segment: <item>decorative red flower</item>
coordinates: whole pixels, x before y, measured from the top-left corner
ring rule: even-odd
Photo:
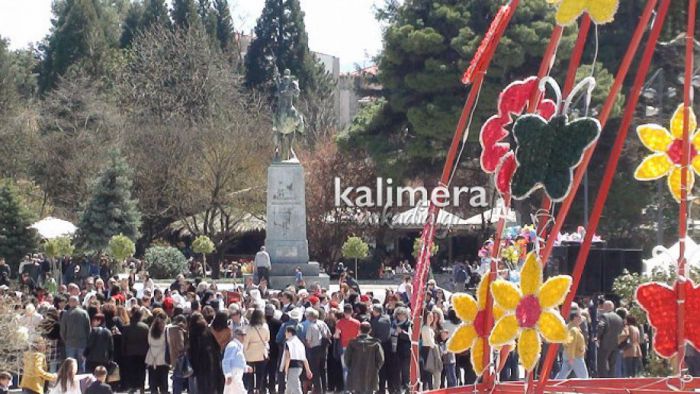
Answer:
[[[659,356],[667,359],[676,355],[678,348],[678,332],[677,328],[678,316],[677,290],[678,286],[685,286],[686,298],[684,306],[684,330],[685,336],[683,340],[688,342],[697,350],[700,346],[700,313],[696,313],[700,307],[700,287],[695,287],[691,280],[685,280],[672,288],[664,284],[655,282],[644,284],[638,287],[636,294],[637,301],[647,314],[650,323],[655,332],[653,344],[655,350]]]
[[[516,81],[507,86],[499,95],[498,106],[498,113],[487,120],[482,127],[480,135],[480,142],[482,147],[481,164],[483,171],[490,174],[495,173],[495,180],[497,189],[502,195],[510,192],[510,182],[517,166],[514,155],[508,142],[502,142],[510,135],[507,126],[513,123],[513,118],[522,114],[528,106],[534,90],[538,88],[538,78],[533,76],[521,81]],[[552,118],[556,111],[556,104],[551,100],[542,98],[536,112],[547,120]]]

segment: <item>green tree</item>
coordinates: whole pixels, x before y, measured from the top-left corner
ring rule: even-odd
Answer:
[[[103,2],[94,0],[60,0],[53,3],[53,12],[52,27],[46,43],[43,47],[43,59],[40,72],[40,88],[42,92],[54,87],[60,77],[66,73],[72,65],[79,64],[89,71],[91,75],[101,75],[101,64],[107,55],[110,45],[115,43],[109,42],[111,25],[104,19],[106,15]]]
[[[230,12],[229,5],[227,0],[214,0],[214,12],[216,20],[216,37],[222,50],[227,52],[234,48],[234,36],[235,32],[232,18]]]
[[[122,234],[118,234],[113,236],[109,241],[107,248],[107,254],[114,260],[120,263],[127,259],[135,254],[135,245],[133,241],[128,237]]]
[[[198,8],[194,0],[174,0],[172,4],[173,7],[171,13],[174,27],[178,29],[188,30],[193,27],[199,26],[201,22],[198,11]]]
[[[139,238],[140,214],[137,208],[137,202],[131,198],[131,170],[118,151],[112,151],[109,165],[101,173],[92,187],[90,200],[82,214],[78,228],[78,244],[89,250],[100,251],[106,248],[111,237],[118,234],[123,234],[131,239]]]
[[[16,191],[12,185],[5,183],[0,186],[0,257],[4,257],[9,264],[16,270],[22,257],[36,249],[38,240],[35,230],[30,228],[31,223],[29,219],[29,213],[22,207]]]
[[[146,250],[144,257],[146,264],[146,269],[153,278],[160,279],[170,279],[181,273],[186,269],[187,261],[184,255],[176,248],[168,246],[152,246]]]
[[[315,88],[321,82],[317,77],[318,68],[322,66],[311,53],[308,46],[308,37],[305,29],[304,14],[300,6],[299,0],[266,0],[264,8],[255,28],[255,37],[251,43],[245,58],[246,84],[249,88],[256,88],[267,87],[273,77],[275,66],[281,71],[288,68],[299,80],[300,87],[303,92],[307,92]]]
[[[345,242],[342,247],[342,251],[341,252],[344,258],[354,259],[355,263],[355,274],[357,277],[358,271],[358,259],[365,259],[368,255],[369,251],[369,247],[367,243],[362,240],[362,238],[355,236],[350,236]]]
[[[193,241],[192,246],[192,251],[196,253],[202,253],[204,271],[206,276],[206,255],[212,253],[215,249],[215,245],[210,238],[205,235],[200,235]]]
[[[123,48],[129,47],[137,34],[141,30],[144,25],[143,21],[144,17],[144,4],[140,2],[133,2],[130,6],[125,20],[123,26],[122,34],[120,40],[120,46]]]
[[[172,28],[172,23],[170,17],[168,14],[168,9],[165,0],[146,0],[144,3],[144,8],[143,17],[141,23],[141,27],[143,30],[148,29],[155,25],[158,25],[167,28]]]
[[[412,256],[417,259],[420,255],[423,245],[422,240],[420,237],[416,237],[414,241],[413,247]],[[439,247],[436,243],[433,243],[430,249],[430,251],[431,257],[436,255],[438,253]]]
[[[460,82],[461,75],[476,51],[501,3],[488,0],[463,1],[457,0],[407,0],[400,5],[392,1],[390,7],[380,10],[378,17],[388,25],[383,34],[384,50],[378,57],[379,77],[386,103],[380,107],[372,106],[366,108],[375,115],[368,123],[366,114],[359,115],[365,125],[356,124],[351,128],[347,147],[354,146],[366,149],[389,176],[402,177],[428,174],[433,177],[443,163],[466,96],[466,89]],[[480,95],[481,111],[476,113],[473,130],[494,111],[497,96],[501,89],[514,79],[525,77],[536,73],[553,26],[553,8],[544,0],[532,0],[520,4],[500,44]],[[561,44],[559,59],[565,58],[570,51],[575,34],[575,30],[567,29]],[[479,134],[472,130],[472,136]]]
[[[205,30],[209,36],[213,41],[217,41],[217,16],[214,9],[212,7],[211,0],[198,0],[198,13],[200,17]]]

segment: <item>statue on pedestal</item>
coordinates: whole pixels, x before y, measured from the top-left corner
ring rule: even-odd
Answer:
[[[275,149],[275,160],[280,161],[289,160],[296,157],[293,147],[295,137],[297,133],[304,134],[304,117],[294,106],[294,101],[300,94],[299,82],[293,77],[289,69],[284,70],[281,78],[278,70],[275,66],[274,80],[275,79],[277,103],[275,113],[273,119],[273,126]]]

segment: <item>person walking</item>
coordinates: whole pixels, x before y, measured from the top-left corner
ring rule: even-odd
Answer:
[[[23,373],[19,387],[23,389],[23,393],[28,394],[43,394],[46,381],[52,382],[56,381],[56,375],[47,371],[48,367],[45,354],[46,346],[42,339],[35,339],[31,346],[31,350],[24,353],[23,358]]]
[[[107,367],[113,359],[114,349],[114,345],[111,331],[103,327],[104,319],[104,315],[98,312],[92,319],[92,330],[89,336],[87,346],[85,351],[86,363],[86,371],[94,371],[97,366],[102,366]]]
[[[265,246],[261,246],[260,250],[256,253],[254,261],[254,265],[256,269],[258,284],[264,278],[269,284],[269,278],[271,267],[271,261],[269,253],[266,250]]]
[[[304,345],[298,337],[296,327],[288,325],[285,329],[285,346],[283,362],[283,371],[287,379],[286,383],[285,394],[303,394],[301,383],[301,373],[306,370],[306,378],[310,381],[313,377],[307,358]]]
[[[244,375],[244,382],[250,394],[255,390],[260,394],[264,393],[266,385],[266,370],[269,357],[269,350],[270,332],[264,318],[264,314],[262,310],[256,309],[251,314],[247,330],[247,334],[242,342],[246,362],[251,368],[249,372]]]
[[[599,345],[598,352],[597,365],[598,377],[603,378],[610,378],[614,377],[618,354],[619,337],[623,329],[623,321],[615,311],[613,302],[608,300],[602,304],[602,312],[598,317],[597,337]]]
[[[569,375],[573,371],[576,377],[580,379],[588,379],[589,375],[584,359],[586,354],[586,341],[581,329],[582,317],[580,309],[573,309],[570,314],[570,321],[568,325],[568,331],[569,337],[568,341],[564,346],[564,355],[561,369],[555,379],[568,379]]]
[[[187,331],[187,323],[186,318],[182,315],[178,315],[173,318],[171,325],[166,326],[166,339],[170,357],[170,365],[173,370],[172,385],[173,394],[182,394],[183,390],[185,387],[188,377],[179,375],[179,371],[176,370],[178,359],[186,355]]]
[[[379,371],[384,363],[384,355],[380,341],[370,336],[371,326],[367,321],[360,324],[360,334],[350,342],[344,354],[345,363],[348,369],[348,376],[346,389],[357,394],[371,394],[379,389]]]
[[[149,348],[149,344],[148,340],[149,334],[149,327],[141,321],[143,316],[141,310],[137,305],[131,309],[130,324],[123,329],[121,343],[125,369],[123,372],[124,388],[128,390],[130,394],[135,393],[137,389],[142,394],[145,392],[145,382],[146,368],[145,361]]]
[[[65,346],[65,358],[76,358],[78,365],[78,373],[85,373],[85,361],[84,352],[86,348],[91,329],[90,319],[86,311],[81,308],[78,296],[70,296],[68,303],[68,310],[63,313],[61,317],[60,328],[60,334]]]
[[[222,369],[225,379],[224,394],[242,394],[246,392],[243,380],[244,373],[251,371],[253,369],[246,365],[246,361],[243,342],[247,339],[247,333],[244,327],[235,329],[233,338],[226,346],[222,362]]]
[[[331,334],[329,329],[325,322],[319,319],[319,312],[313,308],[309,308],[306,313],[307,320],[308,324],[306,330],[305,340],[307,357],[313,377],[312,383],[313,387],[312,393],[317,394],[321,394],[325,393],[328,386],[326,379],[326,367],[327,351],[330,340]]]
[[[343,378],[346,385],[347,383],[348,369],[342,356],[351,340],[355,339],[359,334],[360,322],[353,317],[353,309],[351,304],[345,304],[343,310],[343,318],[337,322],[336,327],[335,337],[340,339],[341,345],[341,361],[343,365]]]
[[[623,353],[624,377],[637,377],[641,371],[642,358],[641,343],[641,336],[639,328],[637,326],[637,322],[635,317],[628,314],[626,317],[626,324],[620,336],[620,342],[622,346]]]
[[[76,379],[77,369],[77,361],[73,358],[67,358],[62,364],[59,369],[55,385],[49,392],[49,394],[81,394],[80,382]]]
[[[166,353],[167,345],[165,331],[165,321],[163,316],[159,314],[155,316],[150,328],[148,336],[148,352],[145,359],[145,363],[148,367],[149,386],[151,394],[168,394],[168,377],[169,367],[166,361]]]
[[[381,343],[385,361],[379,371],[379,386],[378,391],[382,393],[386,391],[389,380],[389,359],[391,352],[391,321],[388,315],[384,314],[384,308],[379,304],[374,304],[372,307],[370,322],[372,330],[372,336],[377,339]]]

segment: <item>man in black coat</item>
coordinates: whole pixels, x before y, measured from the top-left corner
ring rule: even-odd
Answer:
[[[379,384],[379,378],[378,373],[384,363],[384,355],[381,344],[377,339],[370,336],[371,326],[367,321],[360,324],[360,335],[356,338],[350,341],[343,355],[348,370],[347,381],[347,390],[357,394],[371,394],[378,390]]]
[[[87,387],[85,394],[112,394],[113,392],[110,386],[105,383],[107,376],[107,372],[106,368],[102,366],[98,366],[94,371],[94,375],[96,380]]]
[[[388,315],[384,314],[383,307],[379,304],[374,304],[372,307],[370,322],[373,337],[377,339],[381,343],[383,352],[385,357],[385,361],[379,372],[379,386],[378,393],[386,393],[389,376],[389,368],[391,353],[391,321]]]
[[[113,340],[111,331],[103,326],[104,320],[104,315],[98,312],[92,319],[92,330],[88,338],[87,346],[85,350],[86,364],[86,371],[94,371],[99,366],[106,367],[113,358],[114,350]]]

